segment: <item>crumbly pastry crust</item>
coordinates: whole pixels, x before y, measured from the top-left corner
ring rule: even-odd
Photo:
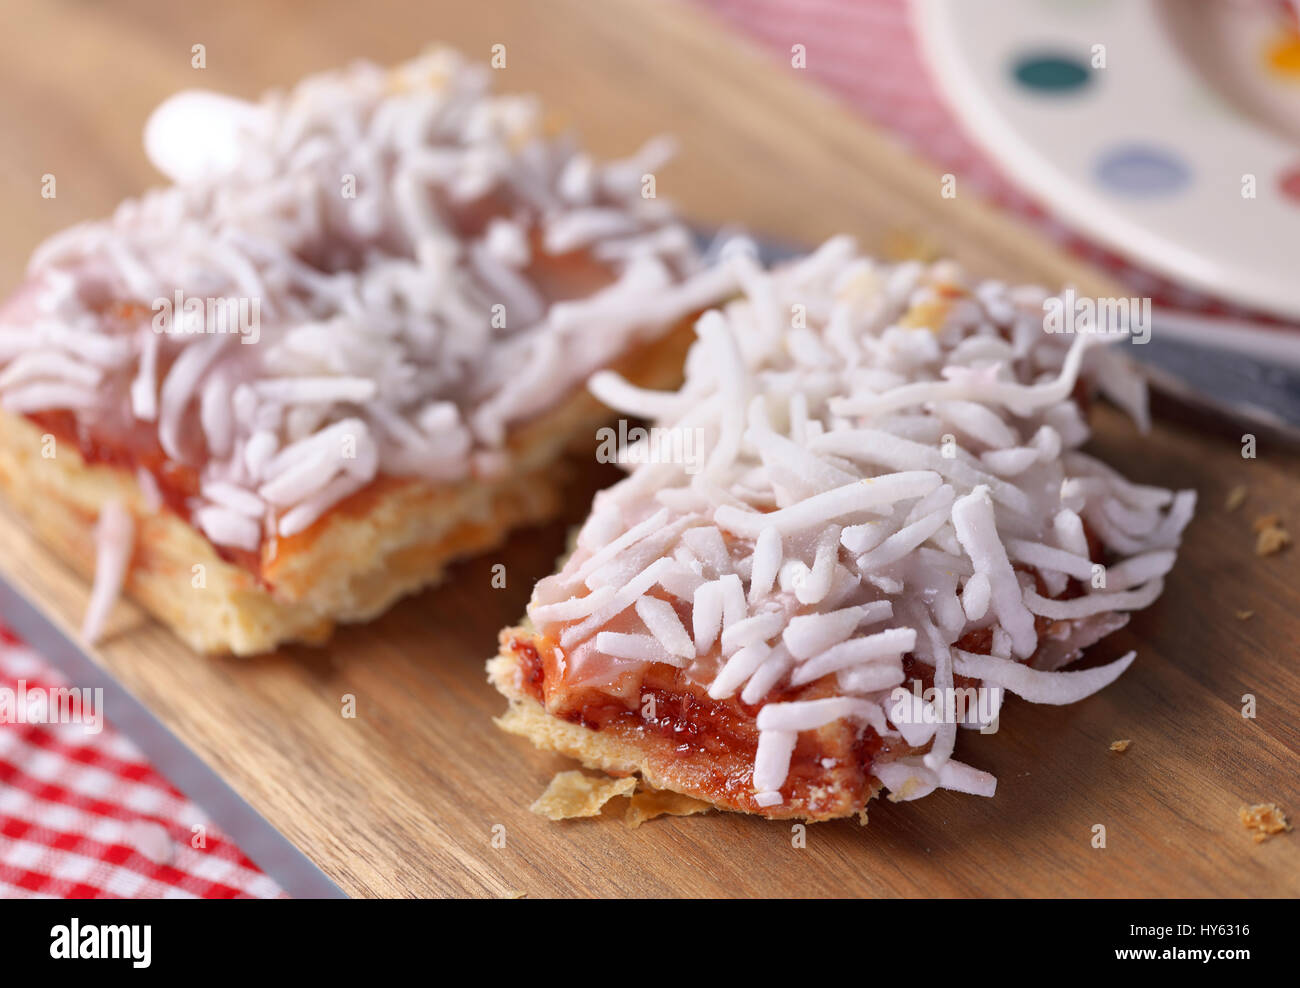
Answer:
[[[117,466],[87,463],[73,442],[56,441],[56,456],[43,457],[44,431],[26,418],[0,410],[0,493],[31,524],[37,536],[62,559],[88,578],[95,570],[94,526],[104,504],[116,499],[136,518],[137,531],[125,591],[197,651],[247,656],[266,652],[285,642],[323,643],[337,624],[369,621],[404,596],[439,581],[449,563],[500,544],[510,529],[543,521],[558,512],[568,471],[564,458],[567,447],[592,446],[594,431],[610,413],[583,390],[554,410],[515,430],[507,443],[509,468],[496,479],[435,485],[416,479],[382,478],[326,514],[304,533],[266,545],[259,573],[222,557],[209,540],[184,519],[165,508],[154,509],[131,471]],[[638,346],[618,363],[623,372],[652,386],[670,386],[680,379],[681,356],[694,335],[686,323],[657,343]],[[195,588],[195,566],[203,566],[203,588]]]

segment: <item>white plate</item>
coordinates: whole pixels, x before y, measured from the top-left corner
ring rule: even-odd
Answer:
[[[1300,65],[1300,41],[1288,32],[1284,8],[1273,4],[1197,0],[913,0],[913,15],[929,66],[972,138],[1013,178],[1068,223],[1134,261],[1216,295],[1287,318],[1300,319]],[[1244,195],[1252,175],[1255,198]]]

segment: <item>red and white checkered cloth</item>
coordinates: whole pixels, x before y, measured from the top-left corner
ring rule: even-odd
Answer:
[[[97,734],[81,724],[14,723],[13,708],[6,706],[5,722],[0,724],[0,896],[82,898],[117,897],[153,898],[170,897],[276,897],[282,890],[223,835],[201,811],[157,772],[134,745],[106,722]],[[25,696],[32,692],[74,686],[0,622],[0,689]]]
[[[107,724],[101,734],[86,734],[79,725],[0,725],[0,896],[125,897],[194,896],[277,896],[283,892],[205,819],[204,815],[151,766],[136,747]],[[1181,308],[1210,313],[1235,313],[1234,308],[1167,282],[1074,235],[1003,178],[962,133],[925,73],[907,17],[906,0],[695,0],[786,61],[795,43],[806,46],[808,77],[828,87],[922,157],[955,174],[987,200],[1030,221],[1052,239],[1107,270],[1141,294]],[[34,688],[64,685],[61,675],[0,625],[0,688],[14,689],[21,678]],[[191,846],[195,826],[206,826],[206,848]]]

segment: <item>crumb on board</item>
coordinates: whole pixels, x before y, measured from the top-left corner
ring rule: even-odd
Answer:
[[[1279,551],[1291,542],[1290,535],[1286,530],[1280,516],[1276,512],[1257,516],[1252,525],[1253,530],[1257,533],[1256,554],[1260,556],[1270,555]]]
[[[529,808],[532,812],[555,821],[573,818],[597,816],[608,801],[617,796],[629,794],[636,788],[636,777],[612,778],[601,776],[588,776],[577,770],[562,771],[554,776],[544,792]]]
[[[1252,610],[1236,610],[1235,613],[1237,620],[1242,621],[1248,620],[1253,617],[1255,612]]]
[[[1131,739],[1123,739],[1111,742],[1109,749],[1114,752],[1121,753],[1127,750],[1132,743]]]
[[[1243,806],[1239,808],[1238,815],[1242,825],[1253,832],[1253,841],[1258,844],[1278,833],[1292,831],[1292,826],[1287,820],[1283,811],[1275,803],[1260,803],[1249,807]]]
[[[645,822],[663,815],[684,816],[708,812],[713,807],[709,803],[678,793],[650,788],[645,788],[632,795],[624,819],[624,824],[630,829],[635,829]]]
[[[1286,530],[1280,527],[1264,528],[1258,532],[1256,546],[1256,555],[1265,556],[1278,552],[1290,543],[1291,539]]]
[[[1244,503],[1247,495],[1247,487],[1244,485],[1237,485],[1230,489],[1225,499],[1225,510],[1229,512],[1234,511]]]

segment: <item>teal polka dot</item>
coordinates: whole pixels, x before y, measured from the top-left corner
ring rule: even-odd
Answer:
[[[1035,92],[1057,94],[1077,91],[1089,82],[1091,75],[1087,64],[1071,56],[1053,53],[1033,53],[1019,57],[1013,65],[1013,76],[1022,87]]]

